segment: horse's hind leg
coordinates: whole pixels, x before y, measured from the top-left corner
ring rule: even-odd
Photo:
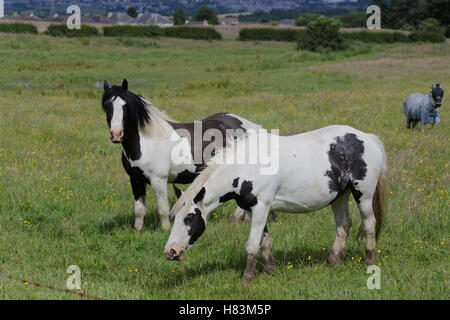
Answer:
[[[249,212],[239,207],[237,207],[234,213],[234,217],[237,222],[240,221],[244,221],[246,222],[250,220]]]
[[[361,225],[360,229],[358,233],[358,238],[364,234],[366,237],[366,265],[372,265],[377,263],[376,238],[376,219],[373,210],[373,206],[372,204],[373,200],[373,196],[367,197],[363,195],[360,199],[360,201],[358,205],[361,217]]]
[[[275,260],[272,254],[272,248],[273,240],[269,234],[268,231],[267,226],[266,224],[261,242],[261,252],[262,264],[264,272],[268,273],[269,274],[275,274],[276,269],[275,264]]]
[[[333,267],[341,264],[344,257],[347,239],[352,223],[351,217],[349,213],[348,202],[350,191],[349,189],[345,193],[339,196],[335,200],[331,205],[335,217],[336,227],[336,237],[330,254],[327,260],[327,267]]]
[[[236,222],[242,221],[247,222],[250,220],[250,212],[247,211],[239,207],[237,207],[234,214],[234,219],[235,217]],[[278,220],[277,219],[277,216],[275,212],[270,210],[268,219],[274,221]]]

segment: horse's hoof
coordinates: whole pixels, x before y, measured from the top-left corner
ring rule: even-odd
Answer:
[[[331,268],[337,267],[338,266],[342,264],[343,256],[343,254],[337,254],[339,255],[331,254],[327,257],[326,267]]]
[[[376,265],[377,263],[377,255],[376,250],[366,250],[366,257],[365,264],[368,266],[372,265]]]
[[[276,269],[275,264],[270,263],[266,265],[263,265],[263,271],[266,273],[271,275],[275,275],[276,271]]]
[[[165,221],[161,223],[161,228],[162,226],[163,231],[165,231],[169,230],[170,226],[170,223],[167,221]]]
[[[256,276],[255,274],[251,274],[245,273],[242,279],[242,286],[246,286],[250,284],[251,282],[255,280]]]

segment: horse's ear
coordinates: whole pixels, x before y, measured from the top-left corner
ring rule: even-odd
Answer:
[[[204,187],[200,190],[200,191],[195,197],[193,201],[195,202],[193,203],[197,203],[203,200],[206,190]]]
[[[109,89],[110,87],[107,81],[105,79],[104,83],[104,87],[103,85],[105,91]]]
[[[122,86],[122,90],[123,88],[126,92],[128,89],[128,81],[125,79],[123,79]]]

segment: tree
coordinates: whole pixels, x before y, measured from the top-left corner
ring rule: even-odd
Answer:
[[[425,9],[423,5],[421,0],[391,0],[390,4],[390,8],[391,14],[389,23],[391,27],[397,29],[401,28],[405,24],[416,26],[424,19],[426,14]]]
[[[427,0],[425,6],[427,11],[427,15],[430,17],[437,19],[443,25],[450,25],[450,4],[448,0]]]
[[[186,12],[181,8],[176,11],[175,10],[174,17],[174,24],[177,25],[184,25],[186,20],[188,19],[188,16]]]
[[[391,26],[392,17],[393,15],[390,9],[390,8],[386,2],[386,0],[373,0],[371,4],[372,5],[376,5],[380,8],[381,16],[381,28],[390,28]]]
[[[314,21],[320,17],[322,17],[322,15],[314,13],[302,13],[296,20],[295,25],[298,26],[307,26],[310,22]]]
[[[339,20],[322,16],[309,23],[308,24],[304,33],[302,33],[297,44],[297,48],[301,50],[319,51],[324,49],[339,50],[345,48],[345,44],[339,30],[341,26],[341,22]]]
[[[341,15],[337,17],[336,18],[341,21],[343,27],[351,28],[355,28],[366,27],[367,15],[365,11],[361,11],[363,12],[353,12],[343,15]]]
[[[138,16],[138,12],[136,8],[132,6],[130,6],[127,10],[127,15],[133,18],[136,18]]]
[[[203,6],[199,8],[194,17],[194,20],[198,21],[202,21],[207,20],[209,24],[216,25],[218,24],[218,18],[216,13],[213,9],[206,6]]]

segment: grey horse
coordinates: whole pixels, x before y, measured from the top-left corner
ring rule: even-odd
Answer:
[[[435,123],[440,123],[440,116],[439,109],[442,103],[444,92],[440,84],[432,85],[431,91],[426,95],[418,93],[410,94],[404,102],[402,107],[406,117],[406,128],[410,129],[412,123],[412,130],[416,127],[417,123],[420,122],[424,133],[426,124],[431,124],[433,128]]]

